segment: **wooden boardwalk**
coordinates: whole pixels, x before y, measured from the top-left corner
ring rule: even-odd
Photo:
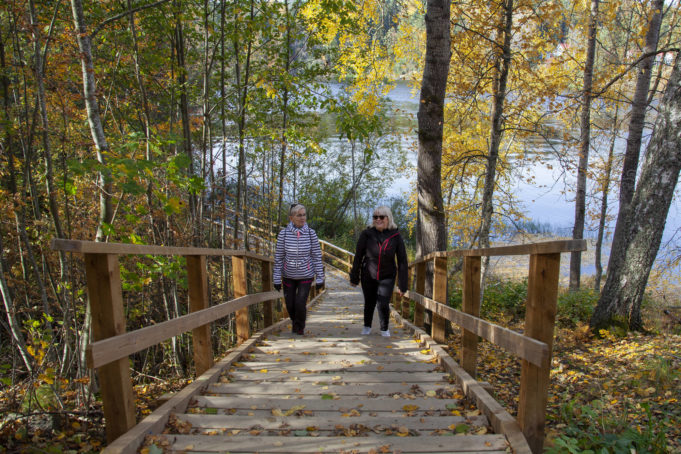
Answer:
[[[362,337],[363,315],[362,297],[359,289],[351,287],[344,276],[330,271],[327,280],[327,291],[319,297],[309,311],[305,336],[291,335],[290,322],[284,322],[257,342],[252,342],[215,366],[223,368],[201,394],[190,397],[186,412],[172,414],[163,434],[146,437],[145,448],[152,452],[202,452],[243,453],[296,452],[392,453],[460,452],[499,453],[511,451],[505,435],[493,434],[487,418],[463,399],[463,392],[439,365],[431,351],[410,330],[391,321],[391,338],[380,337],[376,313],[372,335]]]

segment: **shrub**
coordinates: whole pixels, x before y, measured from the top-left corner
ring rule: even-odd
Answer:
[[[598,300],[598,295],[593,289],[583,288],[576,291],[568,291],[558,296],[557,318],[556,322],[558,326],[566,328],[574,328],[580,323],[588,323]]]
[[[595,400],[589,405],[576,405],[573,401],[569,402],[561,407],[560,417],[566,425],[562,434],[553,440],[553,445],[546,448],[545,453],[550,454],[576,453],[585,454],[629,454],[635,452],[639,454],[649,453],[653,454],[666,452],[666,439],[664,433],[664,421],[655,420],[648,404],[642,402],[636,411],[643,411],[647,414],[644,420],[648,422],[642,427],[632,427],[626,418],[627,412],[619,416],[613,416],[601,401]]]
[[[517,320],[523,318],[525,314],[525,305],[527,294],[527,280],[521,281],[499,281],[493,282],[487,285],[484,290],[481,311],[482,317],[492,319],[501,316],[507,316]]]

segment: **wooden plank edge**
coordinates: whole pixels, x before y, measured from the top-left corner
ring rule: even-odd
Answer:
[[[172,396],[169,400],[116,440],[102,451],[103,454],[130,454],[135,453],[147,435],[159,434],[166,425],[171,413],[184,411],[193,397],[217,381],[223,370],[229,367],[255,346],[264,336],[288,323],[290,319],[286,318],[256,333],[247,341],[238,346],[207,371],[186,387]],[[314,306],[326,292],[326,289],[309,302],[308,307]]]
[[[266,335],[286,323],[289,319],[284,319],[254,334],[250,339],[238,346],[203,374],[172,397],[130,430],[115,440],[101,452],[107,454],[134,453],[144,440],[146,436],[160,433],[166,425],[171,413],[184,411],[193,397],[211,384],[215,383],[225,368],[229,367]]]
[[[468,398],[475,401],[477,405],[489,419],[495,432],[505,435],[512,449],[515,454],[532,454],[530,447],[518,423],[485,389],[481,384],[474,379],[428,334],[401,316],[396,310],[392,308],[391,313],[397,321],[419,336],[420,340],[426,344],[438,357],[441,364],[454,376]]]

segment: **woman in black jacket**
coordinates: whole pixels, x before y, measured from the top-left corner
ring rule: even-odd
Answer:
[[[390,312],[389,304],[397,276],[399,296],[407,291],[408,282],[408,267],[406,249],[402,238],[394,222],[392,214],[389,208],[385,206],[380,206],[373,211],[373,225],[362,231],[358,240],[353,264],[350,274],[350,281],[353,286],[358,285],[361,281],[364,298],[364,327],[362,331],[363,336],[370,334],[374,310],[378,305],[381,336],[390,337],[388,328]]]

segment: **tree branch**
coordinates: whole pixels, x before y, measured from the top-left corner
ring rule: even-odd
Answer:
[[[91,34],[91,39],[95,37],[97,33],[101,31],[104,27],[110,23],[127,16],[133,13],[146,9],[152,8],[168,2],[171,0],[159,0],[155,2],[150,4],[140,6],[123,12],[107,19],[102,22],[95,28]]]
[[[592,99],[598,97],[605,93],[613,84],[619,80],[631,70],[644,60],[648,58],[658,54],[662,54],[668,52],[677,52],[681,51],[681,48],[666,48],[646,53],[642,55],[636,60],[629,65],[625,70],[616,76],[601,89],[597,92],[593,92],[591,95]]]

